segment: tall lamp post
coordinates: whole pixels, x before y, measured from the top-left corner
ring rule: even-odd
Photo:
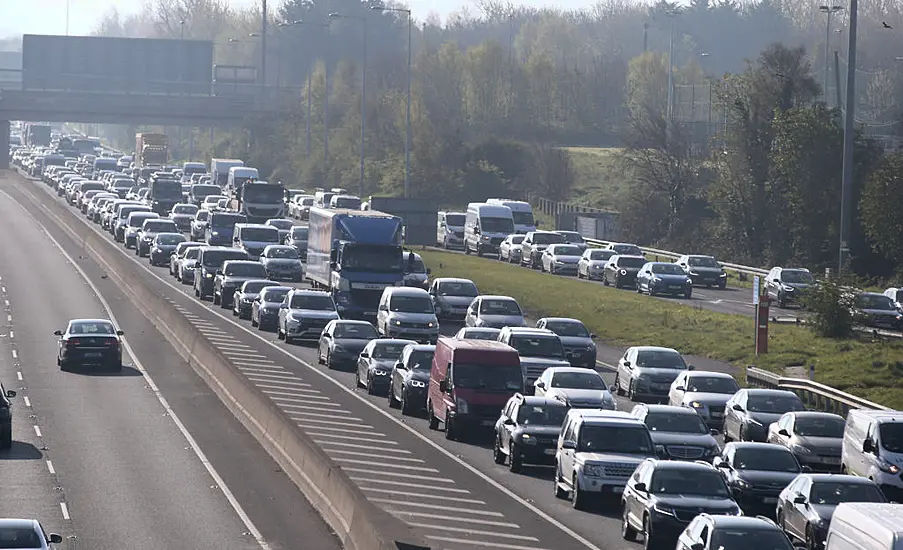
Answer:
[[[673,47],[674,29],[674,18],[680,14],[679,10],[675,9],[669,9],[664,13],[669,19],[669,52],[668,57],[667,104],[666,115],[669,123],[673,120],[674,100],[673,65],[674,51]]]
[[[829,67],[829,51],[831,31],[831,22],[833,14],[843,10],[844,8],[838,5],[821,5],[819,7],[819,11],[827,15],[826,22],[826,41],[824,47],[824,69],[823,90],[825,97],[825,103],[828,104]]]
[[[359,16],[346,15],[339,13],[329,13],[330,19],[353,19],[361,22],[362,30],[362,62],[361,75],[360,134],[359,159],[359,189],[358,196],[362,198],[364,194],[365,176],[365,135],[366,113],[366,91],[367,69],[367,18]]]
[[[400,8],[393,8],[381,6],[372,6],[371,9],[384,12],[401,12],[407,14],[408,28],[407,53],[407,71],[406,86],[407,90],[406,113],[405,152],[405,170],[404,195],[407,199],[409,195],[410,177],[411,124],[411,91],[412,69],[412,15],[410,9]]]
[[[847,67],[847,78],[843,134],[843,159],[840,232],[839,239],[839,255],[838,274],[842,273],[849,259],[849,243],[851,235],[852,213],[852,193],[854,134],[856,95],[855,79],[857,63],[856,55],[858,14],[858,0],[850,0]]]

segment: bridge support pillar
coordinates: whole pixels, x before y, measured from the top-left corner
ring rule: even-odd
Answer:
[[[0,121],[0,170],[9,169],[9,149],[10,121]]]

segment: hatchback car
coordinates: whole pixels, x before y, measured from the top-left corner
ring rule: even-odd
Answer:
[[[547,329],[558,335],[565,350],[566,357],[572,366],[590,368],[594,369],[596,365],[597,349],[594,340],[596,336],[587,329],[583,322],[578,319],[548,317],[537,320],[536,328]]]
[[[568,410],[567,406],[557,399],[535,396],[526,396],[518,393],[512,397],[503,408],[500,416],[495,425],[495,437],[493,449],[493,457],[496,464],[508,464],[510,471],[515,473],[520,472],[524,464],[554,464],[557,439]]]
[[[323,364],[329,369],[333,369],[339,366],[356,364],[362,351],[369,342],[379,336],[373,325],[366,321],[352,320],[333,320],[326,325],[320,336],[318,344],[318,363]]]
[[[465,316],[465,326],[474,327],[495,328],[500,329],[507,326],[526,326],[523,312],[516,300],[512,297],[492,295],[483,295],[476,298],[472,301]]]
[[[636,289],[638,293],[647,293],[651,296],[660,295],[675,295],[682,296],[686,299],[690,299],[692,295],[692,282],[689,276],[676,264],[663,262],[648,262],[640,269],[636,276]]]
[[[286,295],[293,288],[285,286],[268,286],[261,290],[258,296],[253,302],[251,308],[250,320],[252,326],[257,327],[259,331],[269,330],[276,327],[278,320],[281,305]]]
[[[619,288],[635,288],[636,284],[636,277],[638,272],[648,261],[641,256],[615,255],[610,258],[603,271],[602,281],[604,285]]]
[[[791,391],[781,390],[752,388],[739,390],[726,404],[724,427],[724,438],[726,442],[735,440],[742,441],[755,441],[762,442],[766,441],[770,424],[777,421],[785,413],[792,411],[804,411],[805,407],[798,396]]]
[[[240,286],[236,288],[232,298],[232,313],[240,319],[250,319],[251,315],[252,305],[259,296],[261,291],[265,288],[279,286],[276,282],[264,279],[252,279],[246,281]]]
[[[277,328],[277,337],[289,343],[295,340],[318,340],[323,329],[330,321],[339,319],[339,315],[334,301],[329,293],[322,291],[294,289],[287,293],[280,307]]]
[[[498,257],[499,261],[504,261],[508,263],[520,263],[521,259],[521,247],[526,235],[514,234],[505,238],[499,246]]]
[[[679,257],[674,263],[681,268],[684,273],[690,277],[694,286],[702,286],[709,287],[716,286],[721,289],[726,288],[727,276],[723,268],[712,256],[700,255],[685,255]]]
[[[720,455],[712,462],[725,478],[744,514],[749,515],[763,514],[773,518],[780,493],[804,470],[789,450],[781,446],[765,443],[743,443],[733,442],[727,444]]]
[[[678,375],[669,389],[667,404],[691,408],[707,423],[709,427],[721,430],[723,426],[726,403],[740,388],[737,382],[730,374],[706,371],[687,371]]]
[[[863,292],[855,296],[853,303],[853,308],[858,322],[867,327],[880,329],[897,330],[903,329],[903,314],[897,308],[893,300],[882,294],[870,292]]]
[[[125,333],[115,327],[111,321],[102,319],[74,319],[69,322],[65,331],[57,330],[53,333],[59,337],[57,362],[60,369],[64,371],[85,365],[98,365],[111,368],[116,371],[122,371],[122,345],[121,336]]]
[[[176,249],[179,244],[187,241],[186,237],[180,233],[158,233],[152,241],[149,253],[149,263],[153,266],[162,266],[167,265]]]
[[[601,280],[602,278],[605,266],[610,258],[616,254],[614,250],[596,249],[586,249],[577,264],[577,277],[592,280]]]
[[[793,453],[801,464],[807,465],[815,471],[840,472],[843,437],[846,422],[843,417],[830,413],[814,411],[796,411],[786,413],[769,426],[766,441],[786,447]]]
[[[432,363],[435,352],[435,346],[412,342],[403,349],[401,354],[391,370],[389,376],[388,398],[390,407],[399,407],[403,415],[419,414],[425,410]]]
[[[627,395],[632,401],[645,400],[662,402],[666,400],[672,383],[681,373],[693,369],[685,361],[679,352],[673,349],[653,346],[635,346],[628,349],[619,361],[614,383],[618,395]]]
[[[645,424],[649,430],[659,455],[674,460],[694,460],[711,461],[722,451],[714,437],[717,431],[709,428],[701,418],[691,409],[667,405],[650,405],[641,404],[634,406],[631,414]]]
[[[541,256],[541,270],[551,274],[576,275],[577,271],[577,265],[582,255],[583,251],[580,247],[569,244],[555,244],[547,247],[543,252]]]
[[[466,315],[468,307],[479,294],[477,287],[470,279],[444,277],[435,279],[430,286],[428,292],[433,303],[436,315],[438,319],[457,318],[462,318]]]
[[[366,388],[370,395],[388,391],[393,368],[400,359],[405,347],[416,342],[411,340],[384,338],[376,338],[370,340],[358,356],[356,368],[356,383],[358,387]],[[389,393],[390,404],[393,408],[397,407],[398,401]]]
[[[459,339],[469,339],[493,341],[497,341],[501,329],[484,327],[463,327],[455,334],[454,338]]]
[[[40,522],[34,519],[2,518],[0,522],[0,548],[6,548],[28,550],[49,550],[52,545],[62,544],[62,538],[59,534],[46,532]]]
[[[259,258],[260,262],[264,267],[269,278],[275,280],[282,280],[294,282],[299,282],[303,280],[304,276],[304,268],[299,254],[296,248],[288,245],[267,245]]]
[[[773,521],[762,517],[752,517],[700,514],[688,525],[678,538],[676,550],[794,550],[793,546],[784,533]]]

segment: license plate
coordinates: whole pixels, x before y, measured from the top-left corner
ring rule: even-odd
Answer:
[[[556,453],[556,449],[554,448],[549,448],[544,450],[544,454],[547,455],[553,455]]]
[[[764,504],[776,504],[778,499],[776,498],[778,497],[764,497],[762,500]]]
[[[495,421],[491,420],[483,420],[481,423],[482,426],[493,426],[495,425]]]
[[[87,358],[94,358],[101,357],[103,353],[99,352],[87,352],[83,355]]]

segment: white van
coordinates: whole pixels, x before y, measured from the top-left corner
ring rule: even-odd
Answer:
[[[511,199],[495,198],[486,199],[486,204],[492,204],[506,206],[511,209],[516,233],[521,234],[525,234],[532,231],[536,231],[537,227],[533,214],[532,207],[528,202]]]
[[[841,503],[833,513],[825,545],[825,550],[903,550],[903,505],[886,503]]]
[[[259,179],[259,171],[255,168],[243,166],[236,166],[229,169],[226,189],[231,192],[234,193],[242,188],[246,181]]]
[[[473,252],[478,255],[491,254],[496,254],[501,243],[507,236],[514,233],[514,223],[511,209],[505,206],[482,203],[470,203],[467,209],[464,234],[464,249],[467,254]]]
[[[842,472],[871,479],[881,488],[888,500],[903,501],[903,434],[903,411],[890,411],[853,409],[848,412],[842,446]]]
[[[464,240],[464,230],[466,215],[464,212],[438,211],[437,230],[437,244],[445,249],[462,247]]]

